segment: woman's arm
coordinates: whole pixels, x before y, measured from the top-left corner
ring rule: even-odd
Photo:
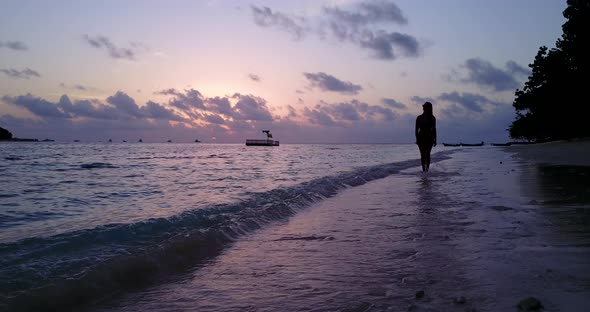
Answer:
[[[416,145],[418,143],[418,139],[419,125],[419,121],[420,117],[419,115],[416,119],[415,126],[415,134],[416,142],[415,141]]]
[[[433,146],[436,146],[437,142],[437,138],[436,125],[436,120],[433,116],[433,133],[434,137]]]

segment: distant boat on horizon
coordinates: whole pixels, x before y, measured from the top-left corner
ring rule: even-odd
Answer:
[[[166,142],[171,143],[172,143],[172,140],[169,140]]]
[[[141,143],[144,141],[140,138],[138,142]]]
[[[197,139],[196,138],[194,142],[196,143],[200,143],[201,141]]]

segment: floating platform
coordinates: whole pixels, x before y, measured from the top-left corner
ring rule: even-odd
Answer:
[[[279,141],[275,140],[267,140],[251,139],[247,139],[245,145],[248,146],[279,146]]]

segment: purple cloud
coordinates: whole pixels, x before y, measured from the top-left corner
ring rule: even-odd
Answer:
[[[311,109],[307,108],[303,109],[303,115],[313,124],[332,126],[346,126],[351,122],[356,124],[359,123],[368,122],[372,123],[382,121],[390,121],[395,119],[395,113],[388,108],[372,105],[356,100],[352,100],[348,102],[330,103],[322,102]]]
[[[144,117],[138,106],[132,98],[125,93],[118,90],[116,94],[107,98],[107,102],[117,108],[117,110],[125,114],[130,116],[139,118]]]
[[[98,36],[92,37],[87,34],[83,35],[83,39],[91,46],[98,49],[105,49],[108,53],[111,58],[122,59],[135,60],[136,58],[138,47],[135,43],[132,48],[122,48],[118,47],[110,41],[110,39],[104,36]]]
[[[434,99],[430,97],[413,96],[409,99],[413,102],[417,104],[423,104],[426,102],[434,102]]]
[[[216,97],[212,98],[208,98],[206,101],[207,105],[207,109],[212,112],[222,114],[228,116],[233,116],[233,110],[231,106],[231,104],[228,98],[226,97]]]
[[[406,105],[405,105],[402,103],[390,98],[383,98],[381,99],[382,103],[383,103],[391,107],[399,109],[407,109]]]
[[[293,36],[293,38],[298,40],[303,38],[306,33],[306,27],[302,25],[305,21],[305,19],[296,17],[291,17],[283,13],[271,9],[267,7],[258,7],[252,5],[251,10],[253,14],[254,21],[258,26],[265,27],[276,27],[289,33]]]
[[[23,70],[18,70],[10,68],[8,69],[0,69],[0,73],[2,73],[6,75],[11,78],[18,79],[29,79],[33,77],[37,77],[37,78],[41,77],[39,73],[38,72],[31,69],[27,68]]]
[[[13,97],[5,96],[1,99],[5,102],[17,106],[22,107],[34,114],[41,117],[56,118],[70,118],[70,115],[64,112],[58,108],[55,104],[30,94]]]
[[[261,81],[261,77],[255,74],[251,74],[253,73],[249,74],[248,76],[252,81],[259,82]]]
[[[81,84],[77,84],[69,85],[62,82],[62,83],[59,84],[59,86],[65,89],[68,89],[82,91],[92,91],[97,90],[97,89],[93,87],[87,86]]]
[[[187,121],[181,117],[176,114],[171,110],[155,102],[148,101],[145,106],[141,107],[141,111],[144,117],[156,119],[170,120],[179,121]]]
[[[521,78],[526,77],[532,73],[530,71],[513,61],[509,61],[505,64],[506,69],[502,69],[494,66],[491,62],[478,58],[472,58],[465,61],[465,63],[448,75],[448,79],[452,81],[458,80],[459,82],[467,84],[474,84],[483,89],[490,89],[494,91],[513,91],[522,85]]]
[[[28,50],[28,48],[23,42],[19,41],[0,41],[0,48],[5,48],[10,49],[16,51],[24,51]]]
[[[323,91],[329,91],[356,95],[363,89],[362,86],[354,84],[350,82],[343,81],[335,77],[328,74],[321,72],[316,73],[303,73],[310,83],[312,87],[316,87]]]
[[[205,115],[204,116],[205,120],[213,124],[224,124],[225,122],[225,121],[221,116],[213,114],[207,114]]]
[[[232,97],[239,100],[234,107],[235,111],[233,118],[241,120],[263,120],[269,121],[273,119],[264,99],[250,95],[242,95],[237,93]]]
[[[409,22],[399,7],[393,2],[381,0],[359,2],[351,6],[338,6],[324,7],[320,15],[310,19],[291,17],[284,13],[273,10],[267,7],[260,8],[252,7],[254,21],[258,26],[279,28],[289,33],[296,39],[302,39],[306,33],[314,33],[322,40],[329,38],[351,43],[361,48],[370,50],[375,58],[385,60],[394,60],[400,56],[411,57],[416,57],[422,54],[422,46],[414,36],[382,28],[394,25],[405,25]]]
[[[490,106],[496,106],[507,105],[504,103],[498,102],[490,99],[482,95],[467,92],[461,93],[455,91],[450,92],[445,92],[438,96],[437,99],[442,101],[446,101],[454,105],[458,105],[458,107],[452,107],[452,106],[447,109],[447,112],[452,113],[457,113],[459,106],[469,111],[477,113],[481,113],[485,111],[483,107]]]

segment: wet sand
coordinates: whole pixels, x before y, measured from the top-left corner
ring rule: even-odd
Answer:
[[[234,243],[219,256],[188,274],[98,309],[133,311],[155,310],[172,311],[515,311],[520,300],[531,296],[539,299],[547,311],[585,311],[590,309],[590,232],[588,191],[590,172],[588,168],[568,165],[563,159],[553,162],[541,158],[548,156],[539,145],[504,149],[492,148],[464,149],[454,154],[452,159],[433,164],[431,172],[424,176],[416,167],[364,185],[347,189],[337,196],[321,201],[287,221],[274,224]],[[566,143],[557,149],[569,148]]]

